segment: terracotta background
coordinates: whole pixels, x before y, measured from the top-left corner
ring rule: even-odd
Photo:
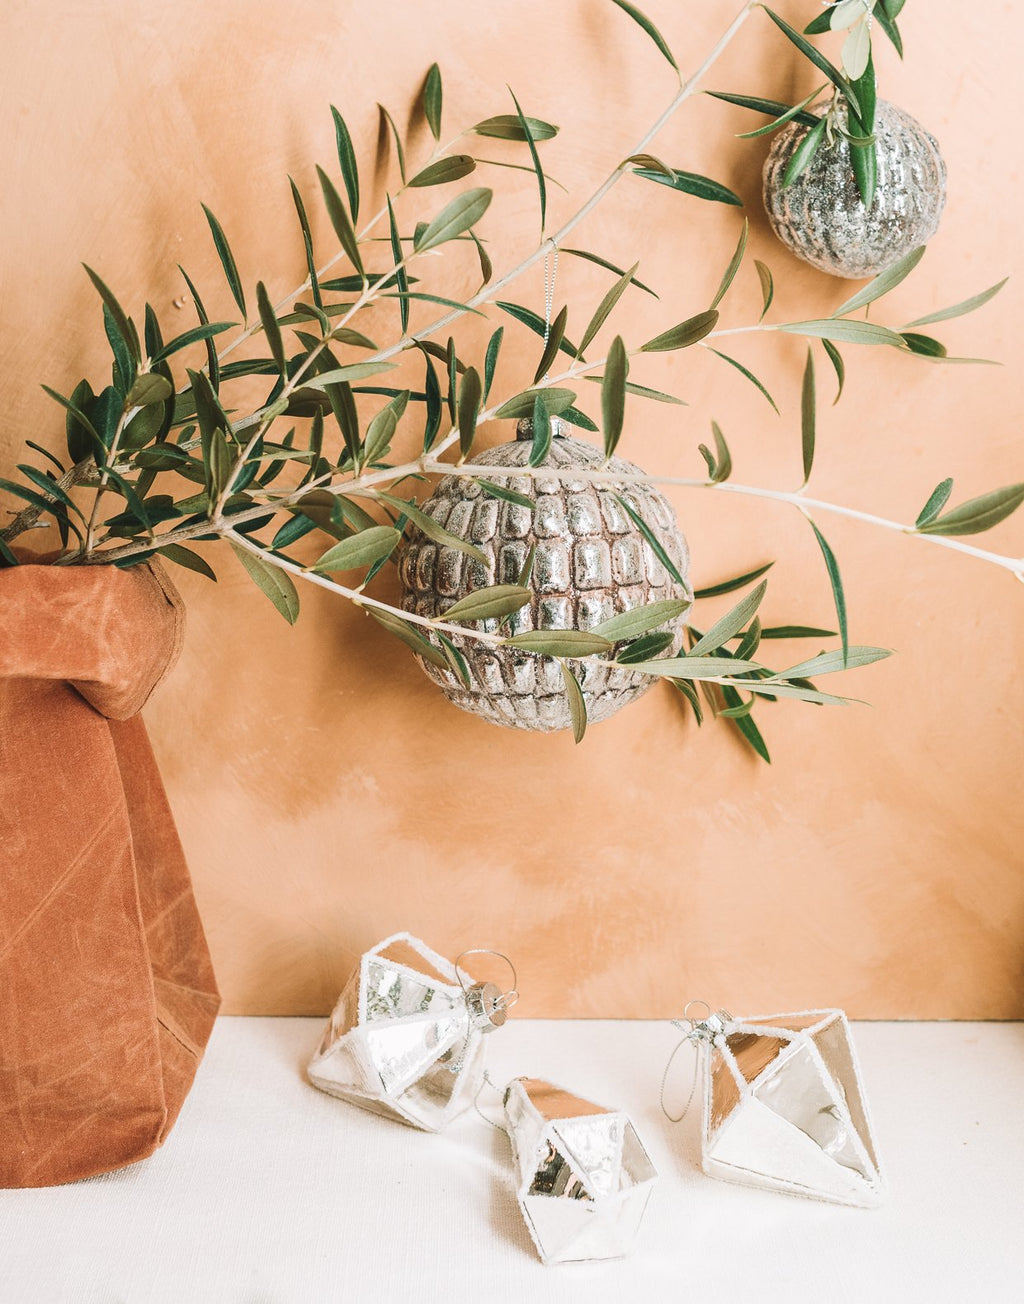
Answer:
[[[847,677],[843,688],[873,705],[835,711],[785,704],[759,712],[775,763],[756,762],[722,723],[698,731],[665,686],[573,746],[571,739],[499,731],[447,706],[399,644],[339,600],[308,590],[298,627],[289,629],[228,556],[218,556],[219,586],[176,570],[192,619],[183,662],[146,714],[192,868],[229,1012],[312,1013],[328,1009],[358,951],[403,926],[448,953],[487,944],[512,954],[520,967],[523,1015],[670,1016],[694,995],[741,1010],[841,1004],[854,1016],[1007,1017],[1023,1015],[1022,592],[1007,573],[925,543],[819,514],[846,574],[852,639],[898,648],[898,658]],[[150,297],[170,333],[193,322],[174,268],[182,260],[220,316],[233,316],[198,203],[205,199],[228,229],[245,278],[283,294],[304,275],[286,173],[313,199],[314,163],[333,160],[332,100],[351,122],[370,189],[381,99],[403,124],[430,61],[443,64],[447,127],[508,110],[507,81],[530,112],[563,125],[543,158],[575,197],[588,194],[672,97],[672,73],[624,14],[599,0],[357,3],[148,0],[130,13],[107,0],[40,7],[9,0],[0,21],[4,239],[0,349],[5,399],[0,465],[20,460],[24,435],[61,446],[63,423],[38,382],[64,389],[106,370],[95,299],[78,262],[95,265],[137,315]],[[848,392],[836,409],[824,370],[815,494],[909,520],[938,480],[953,473],[959,499],[1023,477],[1019,372],[1021,280],[981,314],[937,329],[953,351],[1003,359],[1004,368],[953,368],[847,346]],[[923,265],[876,318],[897,323],[964,297],[1020,269],[1019,120],[1014,101],[1024,25],[1018,5],[917,1],[905,10],[906,64],[879,38],[881,88],[940,136],[951,174],[948,213]],[[768,380],[784,411],[781,420],[725,365],[698,350],[635,362],[633,378],[681,392],[689,408],[633,403],[622,451],[655,471],[700,474],[696,448],[714,414],[731,439],[738,482],[796,487],[802,341],[769,335],[733,340],[734,352]],[[704,307],[738,236],[739,213],[627,178],[574,238],[654,282],[663,300],[627,296],[617,325],[635,343]],[[830,594],[813,537],[791,508],[694,490],[673,495],[703,585],[775,556],[765,619],[831,623]],[[850,288],[798,265],[769,237],[757,197],[763,142],[735,142],[752,116],[700,97],[687,105],[652,146],[670,164],[718,176],[747,199],[754,254],[771,263],[779,282],[777,321],[829,312]],[[767,95],[805,95],[816,82],[757,12],[705,84]],[[484,226],[498,267],[516,262],[534,241],[537,196],[529,176],[493,169],[482,179],[502,190]],[[647,2],[685,66],[694,67],[738,6]],[[610,279],[564,257],[557,288],[577,335]],[[528,384],[537,358],[534,338],[507,322],[502,392]],[[754,321],[760,302],[751,265],[726,303],[724,326]],[[976,542],[1007,552],[1024,551],[1024,514]],[[475,269],[456,252],[446,293],[469,292]],[[521,280],[511,297],[540,307],[540,277]],[[792,22],[806,21],[818,5],[780,0]],[[523,159],[514,147],[481,141],[483,155]],[[576,205],[553,189],[554,220]],[[426,216],[444,195],[420,191]]]

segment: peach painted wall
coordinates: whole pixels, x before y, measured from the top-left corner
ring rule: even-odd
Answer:
[[[448,707],[398,643],[339,600],[306,591],[300,625],[290,630],[224,554],[217,587],[179,572],[192,620],[183,662],[146,713],[196,882],[229,1012],[312,1013],[327,1010],[357,952],[392,930],[409,927],[446,952],[489,944],[518,961],[524,1015],[671,1016],[693,995],[740,1010],[842,1004],[855,1016],[1006,1017],[1024,1015],[1024,807],[1020,804],[1023,610],[1021,590],[1007,573],[915,540],[822,515],[846,577],[853,639],[898,648],[894,660],[849,675],[844,687],[873,705],[835,711],[788,704],[761,711],[775,764],[755,762],[723,724],[697,730],[665,687],[572,745],[571,739],[500,731]],[[94,297],[78,262],[95,265],[137,314],[148,296],[172,330],[192,322],[174,268],[182,260],[222,315],[230,313],[198,201],[209,202],[229,230],[245,277],[284,293],[303,276],[286,173],[312,194],[314,162],[333,158],[332,100],[351,121],[370,184],[379,99],[403,122],[429,62],[443,64],[448,125],[507,110],[507,81],[530,112],[563,124],[544,159],[574,196],[589,193],[673,95],[671,73],[622,12],[599,0],[357,2],[148,0],[132,9],[103,0],[50,7],[10,0],[2,11],[3,303],[0,343],[5,399],[0,464],[14,463],[25,435],[59,446],[63,424],[38,382],[64,388],[105,368]],[[1004,368],[940,368],[885,352],[847,349],[848,392],[833,410],[824,378],[816,496],[910,520],[938,479],[953,473],[961,497],[1021,478],[1020,279],[979,316],[940,330],[953,351],[1002,358]],[[878,319],[902,321],[963,297],[1020,268],[1020,131],[1014,96],[1024,31],[1019,5],[912,0],[905,13],[906,64],[880,41],[882,89],[940,136],[951,173],[948,215],[923,265]],[[631,405],[623,451],[655,472],[698,475],[697,445],[715,415],[732,441],[739,482],[794,487],[798,482],[800,341],[767,337],[736,341],[735,353],[772,382],[782,419],[720,362],[697,350],[636,362],[633,378],[680,391],[689,408]],[[640,271],[663,296],[626,298],[619,328],[634,343],[705,306],[738,235],[738,213],[628,179],[578,233],[578,241]],[[774,556],[766,619],[831,623],[829,592],[813,538],[791,508],[682,489],[673,496],[703,584]],[[829,312],[849,288],[800,266],[771,240],[757,198],[762,145],[732,139],[755,123],[741,111],[698,98],[673,120],[653,148],[673,165],[717,175],[747,199],[753,252],[776,270],[779,320]],[[758,12],[706,82],[709,87],[794,96],[816,84]],[[498,266],[518,261],[534,237],[537,199],[529,176],[493,172],[504,194],[484,224]],[[734,2],[646,3],[687,67],[697,62],[738,8]],[[606,274],[563,258],[558,279],[577,331],[608,284]],[[511,394],[533,375],[534,339],[512,326],[498,386]],[[749,323],[759,304],[750,266],[728,301],[724,325]],[[1024,553],[1024,516],[978,542],[1006,552]],[[450,293],[469,292],[474,269],[454,254]],[[514,296],[539,306],[541,277],[530,275]],[[804,22],[818,5],[779,0],[786,16]],[[554,189],[555,219],[574,204]]]

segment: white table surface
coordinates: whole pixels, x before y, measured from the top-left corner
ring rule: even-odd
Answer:
[[[599,1265],[540,1266],[514,1200],[507,1140],[470,1111],[436,1137],[381,1119],[310,1088],[301,1070],[323,1027],[319,1019],[222,1018],[180,1120],[161,1152],[128,1170],[61,1188],[0,1192],[0,1301],[4,1304],[409,1304],[545,1304],[706,1300],[711,1304],[953,1304],[1017,1304],[1024,1299],[1024,1024],[854,1024],[854,1031],[891,1195],[880,1211],[853,1210],[729,1185],[703,1177],[698,1166],[698,1106],[675,1127],[659,1113],[658,1094],[663,1064],[678,1035],[665,1023],[513,1021],[489,1040],[490,1074],[499,1083],[521,1074],[544,1077],[630,1113],[660,1173],[633,1258]],[[673,1070],[686,1083],[688,1049]]]

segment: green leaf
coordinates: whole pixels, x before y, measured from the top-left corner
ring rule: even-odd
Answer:
[[[437,630],[436,634],[442,645],[442,649],[452,671],[457,677],[465,688],[471,688],[471,679],[467,663],[463,655],[443,631]]]
[[[749,710],[740,715],[735,714],[731,717],[727,715],[728,711],[738,712],[742,706],[743,700],[740,694],[734,687],[722,685],[722,693],[728,710],[721,712],[729,718],[744,740],[762,760],[770,765],[771,761],[770,754],[760,730],[750,715]]]
[[[823,338],[822,345],[836,373],[838,388],[836,397],[833,401],[833,406],[838,402],[842,394],[845,378],[845,365],[839,352],[829,340]]]
[[[179,269],[191,296],[201,325],[209,324],[209,318],[197,289],[183,267],[179,265]],[[207,369],[211,383],[215,389],[219,388],[220,380],[220,372],[216,349],[211,339],[206,339],[207,363]]]
[[[661,172],[651,169],[634,169],[634,175],[668,186],[676,190],[707,201],[718,202],[742,207],[743,202],[738,195],[720,183],[702,175],[673,169],[673,174],[671,180]]]
[[[833,551],[815,523],[808,518],[824,558],[832,590],[842,644],[842,650],[844,658],[848,655],[849,648],[846,603],[840,570]]]
[[[880,0],[880,3],[876,4],[874,11],[874,17],[893,45],[901,59],[903,58],[903,46],[901,36],[893,16],[889,13],[885,0]]]
[[[949,307],[917,319],[907,324],[909,328],[933,324],[968,314],[983,306],[1002,290],[1009,278],[1008,277],[976,295]]]
[[[946,478],[935,488],[915,521],[915,527],[919,529],[936,519],[949,499],[954,483],[952,478]]]
[[[491,202],[493,192],[487,188],[477,187],[469,190],[453,199],[422,231],[415,243],[416,252],[422,253],[454,238],[471,227],[481,218]]]
[[[423,95],[424,113],[430,130],[435,140],[440,140],[442,113],[442,102],[443,98],[441,73],[438,65],[435,61],[428,71],[425,82]]]
[[[843,319],[827,319],[784,324],[774,328],[783,332],[835,341],[867,345],[886,345],[904,348],[903,336],[889,328],[866,321]]]
[[[319,308],[323,308],[323,299],[315,262],[312,239],[312,235],[303,199],[293,179],[289,175],[289,182],[294,205],[299,221],[302,234],[309,281],[315,304]]]
[[[616,336],[610,347],[602,379],[602,390],[601,395],[605,458],[611,458],[621,437],[625,408],[625,386],[629,368],[628,356],[621,336]]]
[[[373,464],[386,455],[394,435],[398,420],[398,416],[394,408],[389,404],[374,416],[367,429],[362,456],[362,460],[365,465]]]
[[[910,352],[920,356],[943,359],[947,358],[947,349],[941,342],[929,336],[911,332],[903,332],[903,339]]]
[[[762,113],[773,119],[788,112],[791,107],[783,102],[746,95],[709,91],[704,93],[712,97],[734,105]],[[818,115],[804,110],[795,115],[793,120],[803,125],[814,127],[821,119]]]
[[[737,139],[755,139],[771,134],[793,120],[798,119],[803,112],[822,92],[824,85],[817,88],[798,104],[787,109],[771,122],[754,130],[737,134]]]
[[[817,637],[835,637],[836,631],[812,627],[795,625],[761,628],[761,639],[792,639]]]
[[[483,395],[482,402],[486,404],[491,390],[496,366],[504,334],[504,327],[498,327],[493,333],[489,339],[485,355]]]
[[[534,376],[534,385],[538,384],[549,372],[554,362],[564,337],[568,311],[567,304],[560,311],[551,324],[547,342],[544,348]]]
[[[764,597],[768,581],[763,581],[719,620],[691,648],[686,657],[700,657],[717,650],[744,628],[757,611]]]
[[[733,469],[731,454],[723,434],[716,421],[712,421],[711,426],[716,449],[716,456],[712,454],[705,444],[699,445],[699,449],[708,467],[711,483],[721,483],[728,479]]]
[[[1024,501],[1024,484],[1018,483],[989,492],[967,501],[946,514],[917,527],[919,533],[943,536],[953,536],[977,534],[988,530],[1012,514]]]
[[[851,165],[865,209],[870,211],[874,199],[877,183],[877,147],[873,137],[876,102],[875,70],[871,56],[870,36],[866,26],[859,28],[861,45],[856,54],[862,58],[866,46],[867,61],[863,72],[854,83],[861,108],[859,114],[855,114],[851,108],[849,127],[859,127],[867,140],[860,141],[850,138],[851,144],[850,153]],[[844,61],[848,49],[844,45]]]
[[[153,354],[152,362],[156,363],[162,361],[176,352],[194,343],[207,340],[234,327],[238,323],[230,322],[219,322],[201,325],[183,333],[173,339]]]
[[[814,363],[812,351],[808,348],[802,383],[801,404],[802,460],[804,477],[803,484],[807,485],[812,469],[815,450],[816,426],[816,397]]]
[[[679,73],[679,67],[666,42],[654,24],[639,10],[627,0],[612,0],[623,10],[644,30],[676,72]]]
[[[506,419],[532,417],[536,396],[541,395],[546,412],[550,416],[559,415],[561,411],[573,404],[577,394],[572,390],[551,387],[541,389],[529,389],[513,397],[500,406],[494,414],[496,419]]]
[[[125,398],[125,408],[142,407],[165,402],[173,393],[173,385],[162,375],[151,373],[143,373],[138,376]]]
[[[756,258],[754,262],[761,288],[763,304],[759,320],[762,322],[770,307],[774,297],[774,283],[772,274],[768,266]]]
[[[841,305],[832,315],[837,319],[877,300],[901,283],[914,269],[922,259],[927,247],[921,244],[890,267],[875,277],[865,286]]]
[[[352,222],[331,179],[321,167],[317,165],[317,172],[328,215],[343,250],[358,273],[365,279],[365,275],[356,235]]]
[[[589,631],[541,629],[523,632],[505,640],[502,645],[541,655],[576,658],[608,652],[613,648],[608,640]]]
[[[616,660],[619,664],[626,665],[642,662],[654,658],[660,653],[671,647],[675,639],[675,633],[671,631],[649,633],[630,643],[617,654]]]
[[[350,382],[366,378],[393,369],[395,364],[384,362],[364,362],[349,364],[324,372],[310,378],[306,384],[306,388],[318,390],[343,381]]]
[[[772,561],[742,575],[701,588],[694,591],[694,599],[697,600],[724,595],[743,587],[764,575],[775,563]]]
[[[867,646],[852,646],[846,652],[834,651],[824,652],[762,681],[767,685],[778,679],[787,680],[803,679],[868,665],[891,656],[891,650]]]
[[[244,292],[234,257],[228,241],[220,222],[206,204],[202,204],[211,232],[218,257],[221,263],[231,294],[245,320],[247,313]]]
[[[398,530],[391,527],[375,525],[337,543],[320,556],[311,568],[314,572],[323,573],[351,570],[371,565],[375,562],[388,557],[400,541],[401,536]]]
[[[443,654],[426,638],[418,632],[408,623],[390,611],[367,605],[364,609],[381,625],[408,646],[418,655],[443,670],[449,670],[450,666]]]
[[[419,188],[448,183],[459,179],[475,170],[476,162],[472,156],[459,154],[442,158],[424,168],[410,179],[407,185],[411,188]]]
[[[389,221],[389,230],[392,252],[396,269],[396,282],[400,296],[399,300],[401,328],[403,337],[407,332],[409,319],[409,303],[408,296],[409,284],[407,271],[401,264],[403,260],[401,242],[390,196],[386,196],[386,202]]]
[[[587,724],[587,712],[585,700],[579,682],[573,672],[562,660],[558,662],[565,688],[572,726],[574,740],[577,745],[582,742],[585,735]]]
[[[672,395],[631,382],[627,382],[625,386],[626,393],[664,403],[669,404],[687,406],[684,401]],[[592,383],[602,384],[604,377],[589,375],[583,378]]]
[[[590,262],[612,272],[618,276],[626,275],[623,269],[595,254],[583,250],[564,248],[560,248],[560,253],[564,255],[571,255]],[[652,289],[633,277],[630,284],[656,298],[660,297]]]
[[[180,566],[202,575],[215,582],[217,578],[215,573],[208,563],[200,556],[194,552],[180,545],[171,543],[158,549],[158,555]]]
[[[72,511],[84,521],[85,517],[83,513],[63,487],[54,479],[31,465],[19,464],[17,468],[39,488],[47,496],[48,500],[56,500]]]
[[[544,392],[538,389],[535,394],[531,419],[532,435],[532,442],[529,460],[530,467],[536,467],[544,464],[550,450],[552,435],[551,419],[546,408]]]
[[[482,286],[487,285],[491,280],[493,273],[493,266],[490,258],[481,240],[471,230],[470,235],[476,248],[480,265],[482,281]]]
[[[439,433],[442,415],[442,403],[440,387],[434,367],[429,356],[424,353],[425,367],[425,375],[424,388],[426,396],[425,405],[425,420],[423,444],[424,452],[429,452]]]
[[[141,360],[138,338],[133,326],[113,293],[100,277],[88,265],[82,264],[103,302],[124,345],[136,364]]]
[[[529,309],[510,302],[496,301],[495,305],[507,313],[536,334],[543,338],[546,332],[546,325],[543,317]],[[571,358],[575,358],[577,353],[576,347],[563,337],[559,347],[560,351],[564,352]]]
[[[287,361],[280,327],[264,283],[258,280],[256,288],[258,312],[271,353],[283,377],[287,375]]]
[[[748,219],[744,218],[741,234],[735,250],[723,276],[715,296],[710,305],[710,309],[716,309],[731,285],[739,269],[746,249],[749,225]]]
[[[616,494],[615,497],[645,538],[658,558],[662,565],[672,578],[687,591],[688,586],[674,563],[667,553],[663,545],[654,532],[634,507],[620,495]]]
[[[824,139],[828,121],[823,118],[803,135],[788,161],[781,182],[783,188],[791,186],[802,174],[813,160]]]
[[[604,296],[585,330],[578,349],[577,358],[582,357],[583,352],[594,339],[630,283],[639,264],[635,263],[630,269],[622,274],[618,280]]]
[[[692,605],[688,599],[673,599],[655,602],[619,613],[595,627],[593,632],[614,643],[627,639],[634,639],[655,629],[685,612]]]
[[[418,507],[415,503],[378,490],[377,497],[400,511],[429,538],[436,543],[453,548],[465,554],[485,566],[489,564],[486,556],[472,544],[445,529]]]
[[[457,412],[461,457],[467,457],[475,439],[477,420],[481,405],[482,389],[480,376],[474,367],[469,367],[464,374],[459,391]]]
[[[747,691],[772,698],[788,698],[821,705],[849,705],[854,700],[824,693],[792,684],[777,682],[763,682],[756,680],[751,680],[742,685]]]
[[[695,656],[689,655],[685,657],[667,658],[633,664],[630,670],[660,677],[687,680],[703,680],[748,673],[763,669],[756,663],[731,657]]]
[[[758,377],[736,359],[708,345],[710,352],[728,363],[741,373],[750,383],[754,385],[778,414],[779,410],[770,393]]]
[[[476,478],[476,482],[489,496],[533,510],[536,506],[535,499],[503,486],[498,485],[489,480],[481,478]]]
[[[331,112],[335,127],[337,150],[340,170],[349,200],[349,205],[353,222],[358,220],[360,197],[357,161],[351,137],[343,118],[335,107],[331,105]]]
[[[674,180],[674,171],[660,159],[648,153],[637,153],[627,157],[619,167],[623,167],[627,164],[632,164],[639,168],[647,169],[658,172],[670,182]]]
[[[766,7],[765,11],[774,23],[801,52],[833,82],[845,96],[856,115],[861,115],[861,105],[856,92],[849,80],[818,50],[782,18]]]
[[[299,612],[299,596],[289,575],[281,569],[270,564],[231,540],[231,545],[237,557],[253,581],[269,599],[288,623],[294,625]]]
[[[443,619],[448,622],[459,621],[479,621],[502,618],[519,610],[533,599],[531,590],[519,585],[506,584],[491,586],[476,590],[457,602],[443,614]]]
[[[515,106],[525,140],[528,145],[536,176],[539,195],[541,236],[543,236],[546,220],[547,195],[545,177],[536,146],[529,124],[529,120],[524,116],[519,102],[510,86],[509,91]]]
[[[404,185],[406,181],[406,173],[404,151],[400,134],[392,116],[383,104],[378,103],[378,108],[381,118],[381,122],[389,127],[395,146],[401,181]]]
[[[648,352],[670,351],[691,346],[707,336],[713,331],[719,320],[719,314],[715,308],[701,313],[660,334],[641,346],[641,351]]]
[[[481,122],[470,128],[470,132],[484,137],[525,142],[527,138],[519,115],[505,114],[492,117]],[[536,142],[553,138],[558,132],[558,127],[538,119],[527,118],[526,122],[531,139]]]
[[[121,336],[113,317],[105,303],[102,308],[105,333],[114,358],[118,387],[123,395],[132,383],[136,369],[131,353]]]
[[[525,586],[529,584],[532,574],[536,553],[536,543],[531,544],[521,570],[517,578],[517,584],[521,586]]]

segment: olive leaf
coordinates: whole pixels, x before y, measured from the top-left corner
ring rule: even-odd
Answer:
[[[438,65],[435,61],[431,66],[427,74],[424,86],[423,98],[424,112],[430,130],[435,140],[440,140],[443,96],[441,72]]]
[[[449,183],[473,172],[476,167],[476,162],[471,155],[460,154],[446,157],[426,166],[412,177],[407,183],[410,188],[420,188]]]
[[[753,570],[727,580],[718,582],[712,585],[694,590],[694,601],[724,595],[743,587],[764,575],[775,563],[771,561]]]
[[[587,711],[585,699],[580,685],[574,673],[561,659],[558,663],[562,676],[569,708],[574,740],[577,745],[582,741],[585,735],[587,724]]]
[[[541,236],[543,236],[546,222],[547,193],[545,176],[528,119],[524,116],[519,101],[510,87],[509,92],[513,100],[525,140],[528,146],[535,171],[539,195]]]
[[[626,275],[624,270],[606,259],[600,256],[587,251],[560,247],[560,253],[564,255],[571,255],[592,263],[612,272],[618,276]],[[654,290],[640,281],[634,276],[630,283],[635,287],[657,298],[659,297]]]
[[[808,517],[808,521],[816,538],[825,561],[832,592],[842,644],[842,650],[844,658],[848,655],[849,649],[846,602],[841,574],[834,552],[816,524]]]
[[[332,104],[331,112],[335,127],[337,152],[341,174],[346,190],[353,222],[358,220],[360,196],[357,160],[349,131],[339,111]]]
[[[470,543],[445,529],[412,502],[379,490],[376,497],[402,512],[433,542],[456,549],[484,565],[488,565],[488,559],[480,550]]]
[[[638,9],[626,0],[612,0],[615,4],[625,12],[643,29],[676,72],[680,72],[678,64],[662,35],[651,21]]]
[[[519,115],[503,114],[486,119],[470,128],[469,132],[485,137],[525,142],[527,138]],[[525,121],[533,141],[537,142],[553,138],[558,133],[559,127],[535,118],[527,117]]]
[[[228,241],[220,222],[206,204],[202,204],[211,232],[216,250],[232,295],[244,319],[247,315],[244,292],[234,257]]]
[[[767,115],[773,118],[777,118],[788,113],[792,107],[783,102],[740,94],[711,91],[703,93],[728,103]],[[792,120],[806,126],[815,126],[820,120],[820,116],[802,109],[794,114]]]
[[[816,398],[814,361],[812,351],[808,348],[802,382],[801,399],[801,420],[803,485],[807,485],[812,469],[815,450],[816,428]]]
[[[865,286],[834,311],[833,317],[838,318],[864,307],[882,297],[902,282],[918,266],[926,251],[926,246],[922,245],[912,250],[887,269],[876,276]]]
[[[671,178],[659,169],[634,168],[634,175],[668,186],[676,190],[707,201],[723,203],[742,207],[743,201],[731,190],[722,184],[702,175],[673,169]]]
[[[540,629],[523,632],[503,641],[502,645],[537,654],[558,657],[578,658],[611,651],[612,642],[589,631],[571,630]]]
[[[716,309],[711,309],[688,319],[648,341],[640,347],[642,352],[655,352],[670,351],[692,346],[712,332],[719,321],[719,314]]]
[[[413,650],[416,654],[445,672],[451,668],[447,659],[431,642],[406,621],[386,610],[370,605],[364,605],[364,609],[382,626]]]
[[[593,632],[613,642],[636,638],[679,616],[691,606],[690,599],[671,599],[651,603],[622,612],[594,627]],[[669,643],[673,636],[669,634]]]
[[[965,502],[942,516],[934,517],[916,528],[919,533],[943,536],[955,536],[977,534],[988,530],[1015,512],[1024,500],[1024,483],[1017,483],[981,495]]]
[[[461,456],[465,458],[469,453],[475,438],[478,415],[480,410],[482,393],[481,378],[474,367],[468,367],[464,375],[459,390],[457,416]]]
[[[766,387],[756,375],[736,359],[710,346],[706,346],[710,352],[732,366],[752,384],[759,391],[778,415],[779,410],[774,399]]]
[[[456,197],[419,233],[414,242],[416,252],[423,253],[456,237],[474,225],[485,214],[494,193],[488,188],[478,187],[471,189]]]
[[[717,291],[710,305],[710,309],[716,309],[730,287],[739,269],[746,249],[749,227],[749,220],[744,217],[741,233],[734,252],[724,272]]]
[[[604,451],[606,459],[611,458],[621,436],[623,426],[625,406],[625,387],[629,366],[628,356],[621,336],[616,336],[610,347],[603,375],[601,396],[604,438]]]
[[[1002,290],[1009,278],[1005,278],[999,282],[985,290],[965,300],[946,308],[917,319],[907,324],[908,328],[917,327],[936,323],[968,314],[983,306]]]
[[[774,328],[778,331],[828,340],[868,345],[886,345],[903,348],[904,342],[901,334],[886,327],[866,321],[843,319],[826,319],[784,324]]]
[[[337,543],[321,555],[310,569],[318,573],[350,570],[368,566],[391,554],[401,538],[399,531],[389,526],[374,525]]]
[[[762,293],[762,309],[759,320],[763,320],[769,309],[774,298],[774,282],[772,274],[767,265],[755,258],[754,263],[758,276]]]
[[[295,624],[299,611],[299,597],[292,579],[285,571],[266,562],[232,540],[231,545],[237,557],[253,581],[268,598],[283,617],[291,624]]]
[[[463,621],[478,621],[501,618],[518,611],[532,600],[532,590],[520,585],[507,584],[491,586],[476,590],[457,602],[444,613],[443,618],[446,622]]]
[[[767,581],[763,580],[758,585],[708,630],[689,650],[687,657],[701,657],[720,648],[746,626],[761,604],[767,588]]]
[[[950,497],[954,483],[952,478],[948,478],[940,482],[929,497],[915,521],[915,525],[918,529],[936,519]]]
[[[675,564],[669,556],[662,543],[657,536],[638,511],[622,495],[616,494],[616,499],[640,531],[665,569],[673,579],[685,589],[687,585]]]
[[[365,279],[365,275],[356,235],[352,222],[331,180],[323,169],[318,164],[316,169],[329,218],[343,249],[356,271]]]
[[[533,416],[536,397],[540,397],[548,416],[558,415],[574,403],[576,396],[575,391],[554,387],[547,387],[539,389],[529,389],[509,399],[497,409],[494,415],[496,419],[524,418]]]
[[[576,353],[576,360],[581,359],[584,351],[594,339],[632,280],[639,263],[634,263],[632,267],[623,273],[602,299],[585,330]]]

